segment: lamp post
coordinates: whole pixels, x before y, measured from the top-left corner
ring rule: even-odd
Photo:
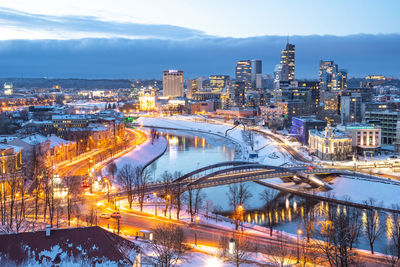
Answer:
[[[107,197],[109,203],[110,201],[110,184],[108,179],[107,178],[104,180],[107,185]]]
[[[198,217],[197,215],[195,219],[195,224],[197,225],[199,223],[200,219],[199,215]],[[195,246],[197,246],[197,233],[195,230]]]
[[[302,234],[302,230],[300,229],[298,229],[297,234],[297,263],[299,263],[300,257],[300,237]]]
[[[166,197],[167,197],[169,204],[168,203],[169,207],[169,219],[171,219],[171,203],[172,205],[171,200],[171,195],[167,195]]]
[[[240,204],[237,208],[237,218],[236,218],[239,222],[238,226],[239,225],[241,225],[241,229],[243,232],[243,225],[242,221],[243,219],[244,207],[241,205]]]
[[[155,192],[153,192],[153,194],[155,201],[155,216],[157,216],[157,193]]]

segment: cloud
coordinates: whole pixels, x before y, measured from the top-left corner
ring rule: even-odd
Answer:
[[[7,8],[0,8],[0,26],[20,32],[27,31],[31,31],[48,34],[52,37],[59,39],[71,39],[84,36],[89,37],[106,37],[143,38],[176,39],[185,39],[203,37],[208,37],[202,31],[181,27],[168,25],[145,24],[129,22],[122,22],[104,21],[97,17],[89,16],[54,16],[34,14]]]
[[[175,40],[154,39],[92,38],[73,40],[16,40],[0,41],[0,77],[43,77],[66,78],[70,77],[83,78],[161,78],[163,69],[183,69],[187,78],[213,74],[227,74],[233,76],[236,60],[257,58],[263,60],[263,73],[272,73],[275,65],[279,63],[280,57],[280,50],[285,46],[286,38],[278,36],[266,36],[250,38],[199,38]],[[362,77],[369,74],[379,74],[400,76],[398,47],[400,46],[400,34],[387,35],[316,36],[295,36],[290,38],[290,42],[296,44],[296,78],[316,78],[318,74],[318,68],[319,60],[334,60],[340,67],[348,70],[350,77]]]

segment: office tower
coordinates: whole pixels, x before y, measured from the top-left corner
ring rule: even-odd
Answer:
[[[286,66],[282,66],[281,64],[277,64],[275,67],[274,72],[274,90],[279,90],[282,82],[286,84],[288,83],[287,76],[288,78],[288,67]]]
[[[202,76],[198,78],[197,79],[197,89],[198,91],[202,91],[202,90],[204,87],[204,82],[206,79],[206,77]]]
[[[295,76],[295,45],[287,43],[285,49],[281,51],[281,60],[280,64],[281,64],[283,69],[287,69],[287,71],[286,70],[282,73],[286,75],[281,78],[285,81],[290,81],[294,80]],[[287,73],[287,77],[286,74]]]
[[[254,59],[252,60],[251,61],[251,78],[252,88],[254,89],[258,89],[262,88],[262,61],[258,59]]]
[[[343,90],[347,89],[347,71],[342,69],[340,70],[339,70],[335,73],[332,74],[332,90],[336,91],[341,90]]]
[[[183,71],[181,70],[166,70],[164,71],[163,72],[163,96],[166,97],[181,97],[184,95],[183,86]]]
[[[223,89],[227,87],[229,79],[229,76],[227,75],[212,75],[209,77],[210,81],[210,88],[211,88],[213,92],[222,92]]]
[[[243,61],[238,61],[236,66],[235,75],[236,82],[243,82],[244,84],[244,88],[245,92],[251,89],[251,61],[249,60],[241,60]]]
[[[341,122],[342,124],[353,123],[358,122],[358,123],[362,121],[362,98],[361,93],[355,92],[344,92],[342,96],[340,98],[340,106]]]
[[[234,90],[233,94],[234,100],[234,106],[239,108],[244,107],[245,103],[245,97],[246,85],[244,82],[240,81],[236,81],[234,85]]]
[[[319,69],[319,76],[320,86],[321,90],[325,91],[329,91],[332,90],[332,79],[333,73],[337,73],[337,65],[336,63],[335,65],[333,61],[326,61],[320,60]]]
[[[197,79],[193,79],[192,82],[192,87],[191,85],[192,91],[193,94],[197,92],[198,92],[198,81]]]
[[[192,89],[192,85],[193,83],[192,79],[186,79],[186,88],[185,93],[186,91],[186,97],[188,98],[192,98],[192,93],[193,93]]]

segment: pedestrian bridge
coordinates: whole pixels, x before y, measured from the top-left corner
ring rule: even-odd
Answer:
[[[236,161],[230,161],[228,162],[223,162],[204,167],[188,173],[180,177],[172,182],[177,186],[184,186],[194,188],[202,188],[228,184],[267,179],[277,178],[293,180],[295,182],[308,182],[311,184],[318,186],[322,186],[328,189],[328,185],[315,176],[317,175],[337,173],[337,170],[334,171],[326,168],[311,168],[305,165],[279,166],[271,166],[252,162]]]

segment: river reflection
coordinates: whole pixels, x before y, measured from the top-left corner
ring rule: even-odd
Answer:
[[[235,160],[235,145],[224,138],[208,134],[199,134],[192,132],[165,130],[158,131],[168,140],[167,152],[158,159],[147,167],[152,171],[155,180],[160,179],[162,173],[166,171],[173,172],[177,171],[184,174],[199,168],[220,162]]]
[[[267,211],[269,209],[247,210],[243,217],[245,222],[268,227],[273,223],[273,228],[296,234],[297,230],[303,228],[302,222],[302,218],[306,212],[313,212],[316,219],[315,222],[315,232],[321,231],[321,225],[324,221],[325,215],[334,212],[339,216],[342,214],[346,214],[351,209],[356,209],[356,208],[325,202],[327,201],[314,202],[311,211],[307,206],[304,199],[299,197],[282,197],[284,193],[277,193],[274,203],[270,203],[274,206],[273,210]],[[379,252],[386,253],[386,245],[391,237],[393,232],[393,228],[395,224],[392,214],[387,212],[379,212],[375,211],[375,219],[382,229],[382,233],[376,241],[374,249]],[[356,247],[368,250],[370,249],[367,238],[364,233],[367,226],[367,212],[359,208],[360,214],[361,234],[358,243]]]

